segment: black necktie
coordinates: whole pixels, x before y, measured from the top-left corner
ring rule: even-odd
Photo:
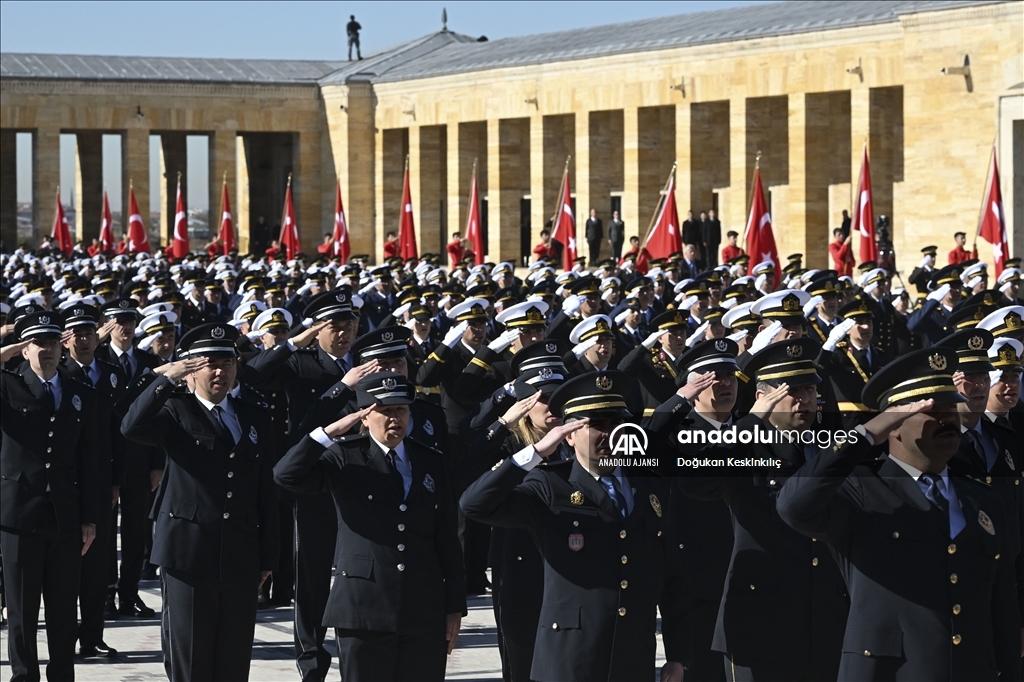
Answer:
[[[599,479],[612,501],[617,511],[624,518],[627,514],[626,503],[624,498],[618,488],[617,481],[614,476],[603,476]]]
[[[130,357],[128,353],[122,353],[120,357],[120,363],[123,370],[127,379],[130,380],[133,376],[133,374]]]
[[[393,450],[389,450],[384,454],[389,466],[392,483],[403,498],[405,494],[404,480],[397,468],[397,453]]]
[[[221,437],[233,445],[236,443],[235,439],[231,431],[228,427],[224,415],[224,409],[219,405],[213,407],[214,420],[219,429]]]
[[[860,349],[854,348],[853,353],[855,358],[860,365],[862,369],[867,369],[868,363],[868,349]]]
[[[979,461],[987,466],[987,463],[984,448],[978,433],[972,429],[969,429],[963,433],[963,435],[977,457]]]
[[[51,412],[56,412],[56,407],[55,398],[52,384],[48,381],[43,381],[44,393],[44,401]]]
[[[348,370],[347,364],[343,358],[338,358],[336,362],[341,371],[343,375],[347,374]]]
[[[1009,429],[1010,425],[1008,418],[1005,416],[997,416],[995,420],[995,424]]]
[[[949,502],[939,489],[940,476],[934,474],[924,473],[920,477],[928,486],[925,496],[948,517],[949,515]]]

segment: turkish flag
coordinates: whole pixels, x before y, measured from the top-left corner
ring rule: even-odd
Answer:
[[[1009,256],[1008,249],[1009,245],[1006,228],[995,147],[993,146],[991,158],[988,183],[986,188],[979,221],[977,235],[993,245],[993,254],[996,278],[1003,272],[1003,261]]]
[[[552,241],[558,241],[562,246],[563,270],[570,271],[573,267],[577,256],[575,220],[572,207],[568,168],[568,164],[563,174],[562,186],[559,197],[558,212],[553,221],[553,228],[551,236]]]
[[[418,258],[418,253],[415,230],[415,226],[411,198],[409,170],[407,161],[404,178],[399,231],[399,250],[398,255],[405,261]]]
[[[750,271],[759,264],[765,262],[771,262],[775,267],[775,271],[773,287],[777,287],[779,280],[779,257],[772,227],[771,218],[764,196],[759,171],[756,166],[754,174],[751,206],[745,233],[746,250],[750,257]]]
[[[344,211],[340,183],[339,178],[336,189],[335,218],[332,246],[332,255],[340,257],[340,263],[345,264],[351,253],[351,248],[346,217]]]
[[[181,260],[190,250],[187,218],[181,189],[180,178],[180,174],[179,177],[177,187],[173,237],[171,248],[171,252],[174,257]]]
[[[681,235],[675,196],[674,173],[674,168],[667,183],[664,196],[660,202],[659,212],[652,228],[648,234],[638,256],[637,265],[637,270],[646,273],[650,260],[667,257],[673,253],[681,251]]]
[[[484,261],[484,250],[481,221],[477,172],[474,164],[471,186],[469,212],[466,229],[466,238],[472,246],[476,265],[481,265]]]
[[[860,262],[877,261],[878,253],[875,238],[875,224],[873,212],[873,201],[871,185],[869,161],[867,146],[865,141],[863,151],[862,166],[853,210],[852,223],[852,230],[860,235],[859,242]]]
[[[286,252],[286,260],[294,259],[301,249],[299,235],[297,227],[291,189],[291,178],[289,177],[288,183],[286,191],[285,201],[281,223],[282,229],[280,237],[280,243]]]
[[[68,223],[60,197],[59,188],[58,188],[55,201],[55,212],[54,221],[51,233],[51,239],[56,241],[59,248],[65,255],[70,255],[73,250],[73,245]]]
[[[104,191],[101,224],[101,228],[99,237],[100,245],[100,253],[106,253],[112,251],[115,245],[112,227],[112,216],[106,191]]]
[[[222,186],[221,213],[221,223],[218,237],[221,243],[222,253],[227,256],[235,247],[235,239],[233,222],[226,179],[225,179]]]
[[[140,214],[133,188],[130,184],[129,195],[129,213],[128,226],[129,252],[141,252],[150,253],[151,251],[145,225]]]

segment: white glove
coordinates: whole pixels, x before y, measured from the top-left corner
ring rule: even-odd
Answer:
[[[614,322],[617,325],[622,325],[624,322],[630,311],[627,309],[620,313],[615,317]]]
[[[376,287],[378,283],[378,280],[373,280],[368,284],[366,285],[357,292],[361,295],[365,295]]]
[[[745,329],[737,332],[733,334],[727,336],[728,339],[738,343],[744,339],[749,335],[749,331]]]
[[[415,318],[410,318],[409,320],[405,322],[403,326],[411,330],[414,330],[416,322]]]
[[[493,351],[500,353],[507,349],[520,335],[520,329],[509,329],[504,332],[498,337],[488,344],[488,348]]]
[[[699,326],[698,326],[693,335],[686,340],[685,344],[689,349],[704,339],[708,328],[709,328],[710,322],[706,321]]]
[[[163,332],[158,332],[157,334],[151,335],[147,337],[137,344],[137,348],[142,351],[146,351],[159,339],[163,336]]]
[[[578,358],[581,358],[587,350],[594,347],[597,343],[597,336],[575,345],[572,349],[573,354]]]
[[[669,330],[668,329],[656,331],[649,335],[642,343],[645,348],[650,349],[654,347],[658,342],[660,338],[668,334]]]
[[[876,290],[878,286],[878,282],[874,282],[867,285],[864,289],[864,293],[870,295]],[[947,284],[943,286],[948,286]]]
[[[944,284],[937,289],[928,294],[927,299],[936,301],[941,302],[950,291],[950,285],[948,284]]]
[[[574,295],[565,299],[562,305],[562,310],[568,317],[577,312],[586,300],[586,296],[580,295]]]
[[[930,255],[925,255],[920,261],[917,268],[923,268],[931,266],[932,258]]]
[[[834,350],[837,344],[848,335],[851,328],[856,325],[856,320],[852,318],[845,320],[834,328],[833,328],[824,344],[822,345],[822,349],[826,351],[830,351]]]
[[[817,295],[813,296],[803,308],[804,315],[808,317],[823,300],[823,296]]]
[[[448,331],[443,340],[443,343],[450,348],[453,348],[460,340],[468,327],[468,321],[463,321]]]
[[[679,301],[678,306],[678,310],[688,310],[697,302],[698,298],[695,296],[684,297],[681,293],[677,300]]]
[[[754,354],[770,344],[782,329],[782,322],[776,321],[757,334],[748,350],[752,354]]]

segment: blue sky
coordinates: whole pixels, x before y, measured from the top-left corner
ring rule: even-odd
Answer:
[[[337,60],[346,58],[345,24],[352,13],[363,26],[361,41],[364,55],[440,29],[442,9],[447,9],[449,30],[494,39],[761,3],[757,0],[678,2],[633,1],[629,2],[436,2],[432,0],[417,2],[49,2],[0,1],[0,52],[146,56]],[[191,207],[206,208],[206,157],[197,143],[189,161],[190,188],[195,188],[188,202]],[[112,203],[119,202],[119,143],[115,138],[105,139],[104,170]],[[28,138],[22,134],[19,138],[19,201],[30,201]],[[73,137],[62,140],[62,193],[67,201],[74,178]]]

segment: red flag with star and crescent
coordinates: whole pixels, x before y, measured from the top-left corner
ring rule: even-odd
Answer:
[[[575,220],[572,207],[568,163],[567,162],[562,181],[558,204],[558,214],[554,217],[551,237],[552,241],[558,241],[562,246],[563,270],[570,271],[573,267],[577,256]]]
[[[184,200],[181,189],[180,174],[179,174],[177,186],[176,203],[174,223],[173,239],[171,249],[173,256],[178,259],[184,258],[190,249],[187,219],[187,214],[184,204]]]
[[[104,189],[101,223],[101,228],[99,237],[101,253],[107,253],[113,251],[115,245],[112,224],[112,216],[107,193]]]
[[[129,196],[129,213],[128,226],[129,252],[139,252],[150,253],[151,251],[145,225],[142,219],[134,192],[133,186],[130,183]]]
[[[475,264],[480,265],[484,263],[484,247],[481,226],[480,204],[476,164],[474,164],[471,186],[470,199],[466,230],[466,238],[471,244],[474,254]]]
[[[640,250],[637,262],[637,271],[646,273],[651,260],[665,258],[674,253],[681,251],[682,247],[675,193],[675,167],[673,167],[665,187],[664,195],[655,220]]]
[[[755,167],[750,211],[745,232],[745,240],[750,260],[751,272],[759,263],[770,262],[775,266],[773,288],[778,286],[779,276],[779,257],[772,227],[771,216],[765,200],[759,171],[759,167]]]
[[[227,184],[225,178],[222,184],[221,213],[221,223],[218,236],[221,244],[222,253],[227,256],[235,247],[235,240],[234,229]]]
[[[336,188],[335,217],[331,255],[340,257],[340,263],[345,264],[350,256],[351,249],[348,226],[343,206],[341,190],[340,179],[338,179]]]
[[[301,251],[301,245],[296,220],[292,196],[291,179],[289,175],[281,223],[282,229],[280,237],[280,243],[286,252],[286,260],[292,260]]]
[[[64,254],[69,256],[73,250],[73,245],[68,223],[64,209],[61,200],[59,187],[58,187],[55,200],[56,204],[54,221],[51,233],[51,239],[57,242],[58,247]]]
[[[995,148],[993,145],[988,179],[979,220],[977,235],[993,245],[993,255],[995,274],[996,278],[1001,274],[1004,268],[1003,263],[1009,256],[1009,246],[1002,200],[998,167]]]
[[[415,226],[410,186],[409,166],[407,158],[404,177],[399,230],[399,250],[398,255],[405,261],[418,258],[418,251],[415,230]]]
[[[853,209],[852,224],[852,231],[859,233],[859,244],[860,262],[877,261],[878,255],[875,232],[869,160],[866,141],[863,150],[862,165],[856,198]]]

